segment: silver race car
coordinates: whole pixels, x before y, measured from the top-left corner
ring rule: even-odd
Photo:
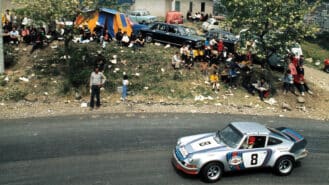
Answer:
[[[173,157],[172,161],[175,167],[185,173],[195,175],[200,174],[203,179],[208,182],[214,182],[219,180],[223,173],[229,171],[236,171],[253,168],[272,167],[278,175],[289,175],[292,171],[294,167],[294,163],[299,160],[306,157],[308,152],[305,148],[307,143],[305,139],[297,132],[289,128],[268,128],[261,124],[253,122],[232,122],[223,129],[213,133],[208,133],[189,136],[179,138],[176,146],[173,152]]]

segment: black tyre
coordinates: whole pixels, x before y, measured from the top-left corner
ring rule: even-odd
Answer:
[[[146,35],[145,41],[149,43],[153,41],[153,40],[152,36],[148,35]]]
[[[221,177],[223,172],[223,169],[221,164],[217,162],[212,162],[210,163],[209,163],[203,167],[200,174],[201,174],[202,178],[205,182],[209,182],[209,183],[218,181]]]
[[[276,162],[274,169],[276,173],[277,174],[281,176],[285,176],[290,174],[293,170],[294,166],[294,161],[291,157],[287,156],[282,156],[284,157],[279,158]]]

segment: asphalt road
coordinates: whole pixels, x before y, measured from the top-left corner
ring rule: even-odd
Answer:
[[[329,184],[329,123],[320,121],[253,116],[242,116],[211,114],[110,114],[108,115],[99,115],[11,120],[0,120],[0,185],[7,185],[149,185],[165,185],[204,184],[199,178],[183,174],[175,171],[170,161],[172,151],[178,137],[203,132],[211,132],[224,127],[229,121],[257,121],[273,127],[287,126],[295,129],[307,138],[310,155],[300,163],[290,176],[284,177],[275,176],[269,169],[225,174],[221,180],[214,184],[247,184],[260,185],[285,184],[294,185]]]

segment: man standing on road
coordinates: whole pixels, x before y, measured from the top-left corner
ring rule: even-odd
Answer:
[[[90,104],[90,109],[93,110],[94,106],[94,99],[96,95],[96,108],[99,108],[100,106],[100,88],[102,87],[106,80],[106,78],[102,72],[100,72],[98,67],[95,67],[94,72],[91,73],[90,80],[91,95]]]

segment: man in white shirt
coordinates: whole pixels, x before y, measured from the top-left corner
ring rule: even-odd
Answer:
[[[15,26],[14,28],[13,26],[12,31],[9,32],[10,40],[12,42],[16,44],[18,44],[19,39],[19,35],[20,36],[18,31],[17,31]]]
[[[91,74],[90,79],[91,97],[90,101],[90,105],[91,111],[94,107],[94,99],[96,96],[96,108],[99,108],[101,103],[100,102],[100,89],[104,84],[106,80],[106,78],[102,72],[100,72],[98,67],[95,67],[94,73],[93,71]]]

